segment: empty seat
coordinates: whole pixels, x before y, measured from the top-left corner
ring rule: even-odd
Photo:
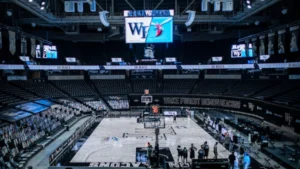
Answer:
[[[185,93],[185,94],[189,93],[192,89],[196,81],[197,80],[190,79],[186,79],[180,80],[176,79],[167,79],[169,80],[164,80],[163,91],[165,93]]]

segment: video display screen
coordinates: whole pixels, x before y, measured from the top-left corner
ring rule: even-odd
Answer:
[[[30,116],[33,114],[30,113],[25,111],[13,109],[7,109],[9,110],[1,111],[0,116],[0,120],[8,121],[10,122],[14,122]]]
[[[236,45],[232,45],[231,52],[231,57],[234,58],[238,58],[247,57],[246,50],[246,45],[244,44],[240,44]]]
[[[31,102],[27,103],[26,103],[19,105],[17,105],[16,108],[26,111],[34,113],[38,113],[43,111],[47,109],[47,107],[42,105]]]
[[[253,52],[253,44],[251,43],[249,43],[247,49],[248,53],[247,54],[248,57],[254,57]]]
[[[236,44],[232,45],[231,52],[231,58],[240,58],[253,57],[253,47],[252,43],[248,43],[250,44],[245,45],[247,44]]]
[[[177,116],[177,111],[164,111],[164,115],[167,116],[175,116],[173,115]]]
[[[48,100],[38,100],[34,102],[47,106],[50,106],[54,104],[50,101]]]
[[[36,48],[36,58],[49,59],[57,59],[57,50],[56,46],[44,45],[41,47],[41,45],[37,45]],[[42,51],[41,49],[42,47]]]
[[[169,43],[173,42],[173,17],[133,17],[131,18],[125,18],[126,38],[126,43]]]

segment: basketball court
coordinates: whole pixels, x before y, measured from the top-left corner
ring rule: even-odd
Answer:
[[[143,123],[137,123],[137,118],[104,118],[88,139],[76,154],[71,161],[71,163],[102,162],[139,162],[143,161],[141,154],[141,150],[145,150],[147,142],[150,142],[154,147],[155,143],[155,136],[154,129],[145,129]],[[180,145],[188,149],[192,142],[198,150],[202,144],[207,141],[210,148],[209,151],[209,158],[214,158],[213,147],[216,141],[216,140],[200,127],[190,118],[177,118],[177,122],[173,124],[173,118],[169,117],[165,117],[165,128],[160,129],[159,140],[159,145],[161,148],[161,152],[169,156],[168,161],[177,161],[177,146]],[[219,154],[218,158],[228,158],[229,153],[223,146],[219,144],[218,149]]]

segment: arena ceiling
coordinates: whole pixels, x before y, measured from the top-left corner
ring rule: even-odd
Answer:
[[[174,23],[175,27],[174,32],[174,39],[186,41],[209,41],[232,38],[238,38],[272,27],[282,24],[281,11],[284,7],[292,11],[296,7],[295,3],[299,4],[298,0],[253,0],[252,8],[250,9],[236,5],[234,12],[201,12],[201,0],[97,0],[96,12],[90,12],[88,4],[84,4],[84,12],[80,13],[79,12],[69,13],[64,12],[64,0],[32,0],[32,3],[28,0],[0,0],[0,11],[2,11],[0,21],[5,24],[29,31],[36,35],[49,39],[60,39],[74,41],[96,41],[117,40],[124,40],[124,23],[123,10],[130,10],[153,9],[175,9]],[[183,25],[189,16],[184,12],[187,10],[196,10],[196,16],[190,31]],[[105,28],[101,23],[99,17],[98,12],[105,10],[109,11],[108,21],[112,24],[109,28]],[[285,18],[285,22],[296,20],[290,11]],[[46,7],[43,11],[39,8],[42,1],[46,1]],[[13,16],[7,16],[7,10],[12,10]],[[246,0],[234,0],[235,5]],[[259,26],[254,24],[259,22]],[[100,32],[98,28],[102,28]],[[47,35],[44,34],[47,30]],[[243,12],[241,8],[245,9]]]

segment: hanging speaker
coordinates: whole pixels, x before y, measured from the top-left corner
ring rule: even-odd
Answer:
[[[99,13],[100,20],[103,25],[107,27],[109,27],[110,24],[109,23],[107,20],[107,18],[106,14],[110,13],[107,11],[102,11],[100,12]]]
[[[185,12],[189,14],[188,17],[187,22],[186,20],[185,24],[187,27],[191,25],[194,21],[196,13],[196,11],[189,10]]]

